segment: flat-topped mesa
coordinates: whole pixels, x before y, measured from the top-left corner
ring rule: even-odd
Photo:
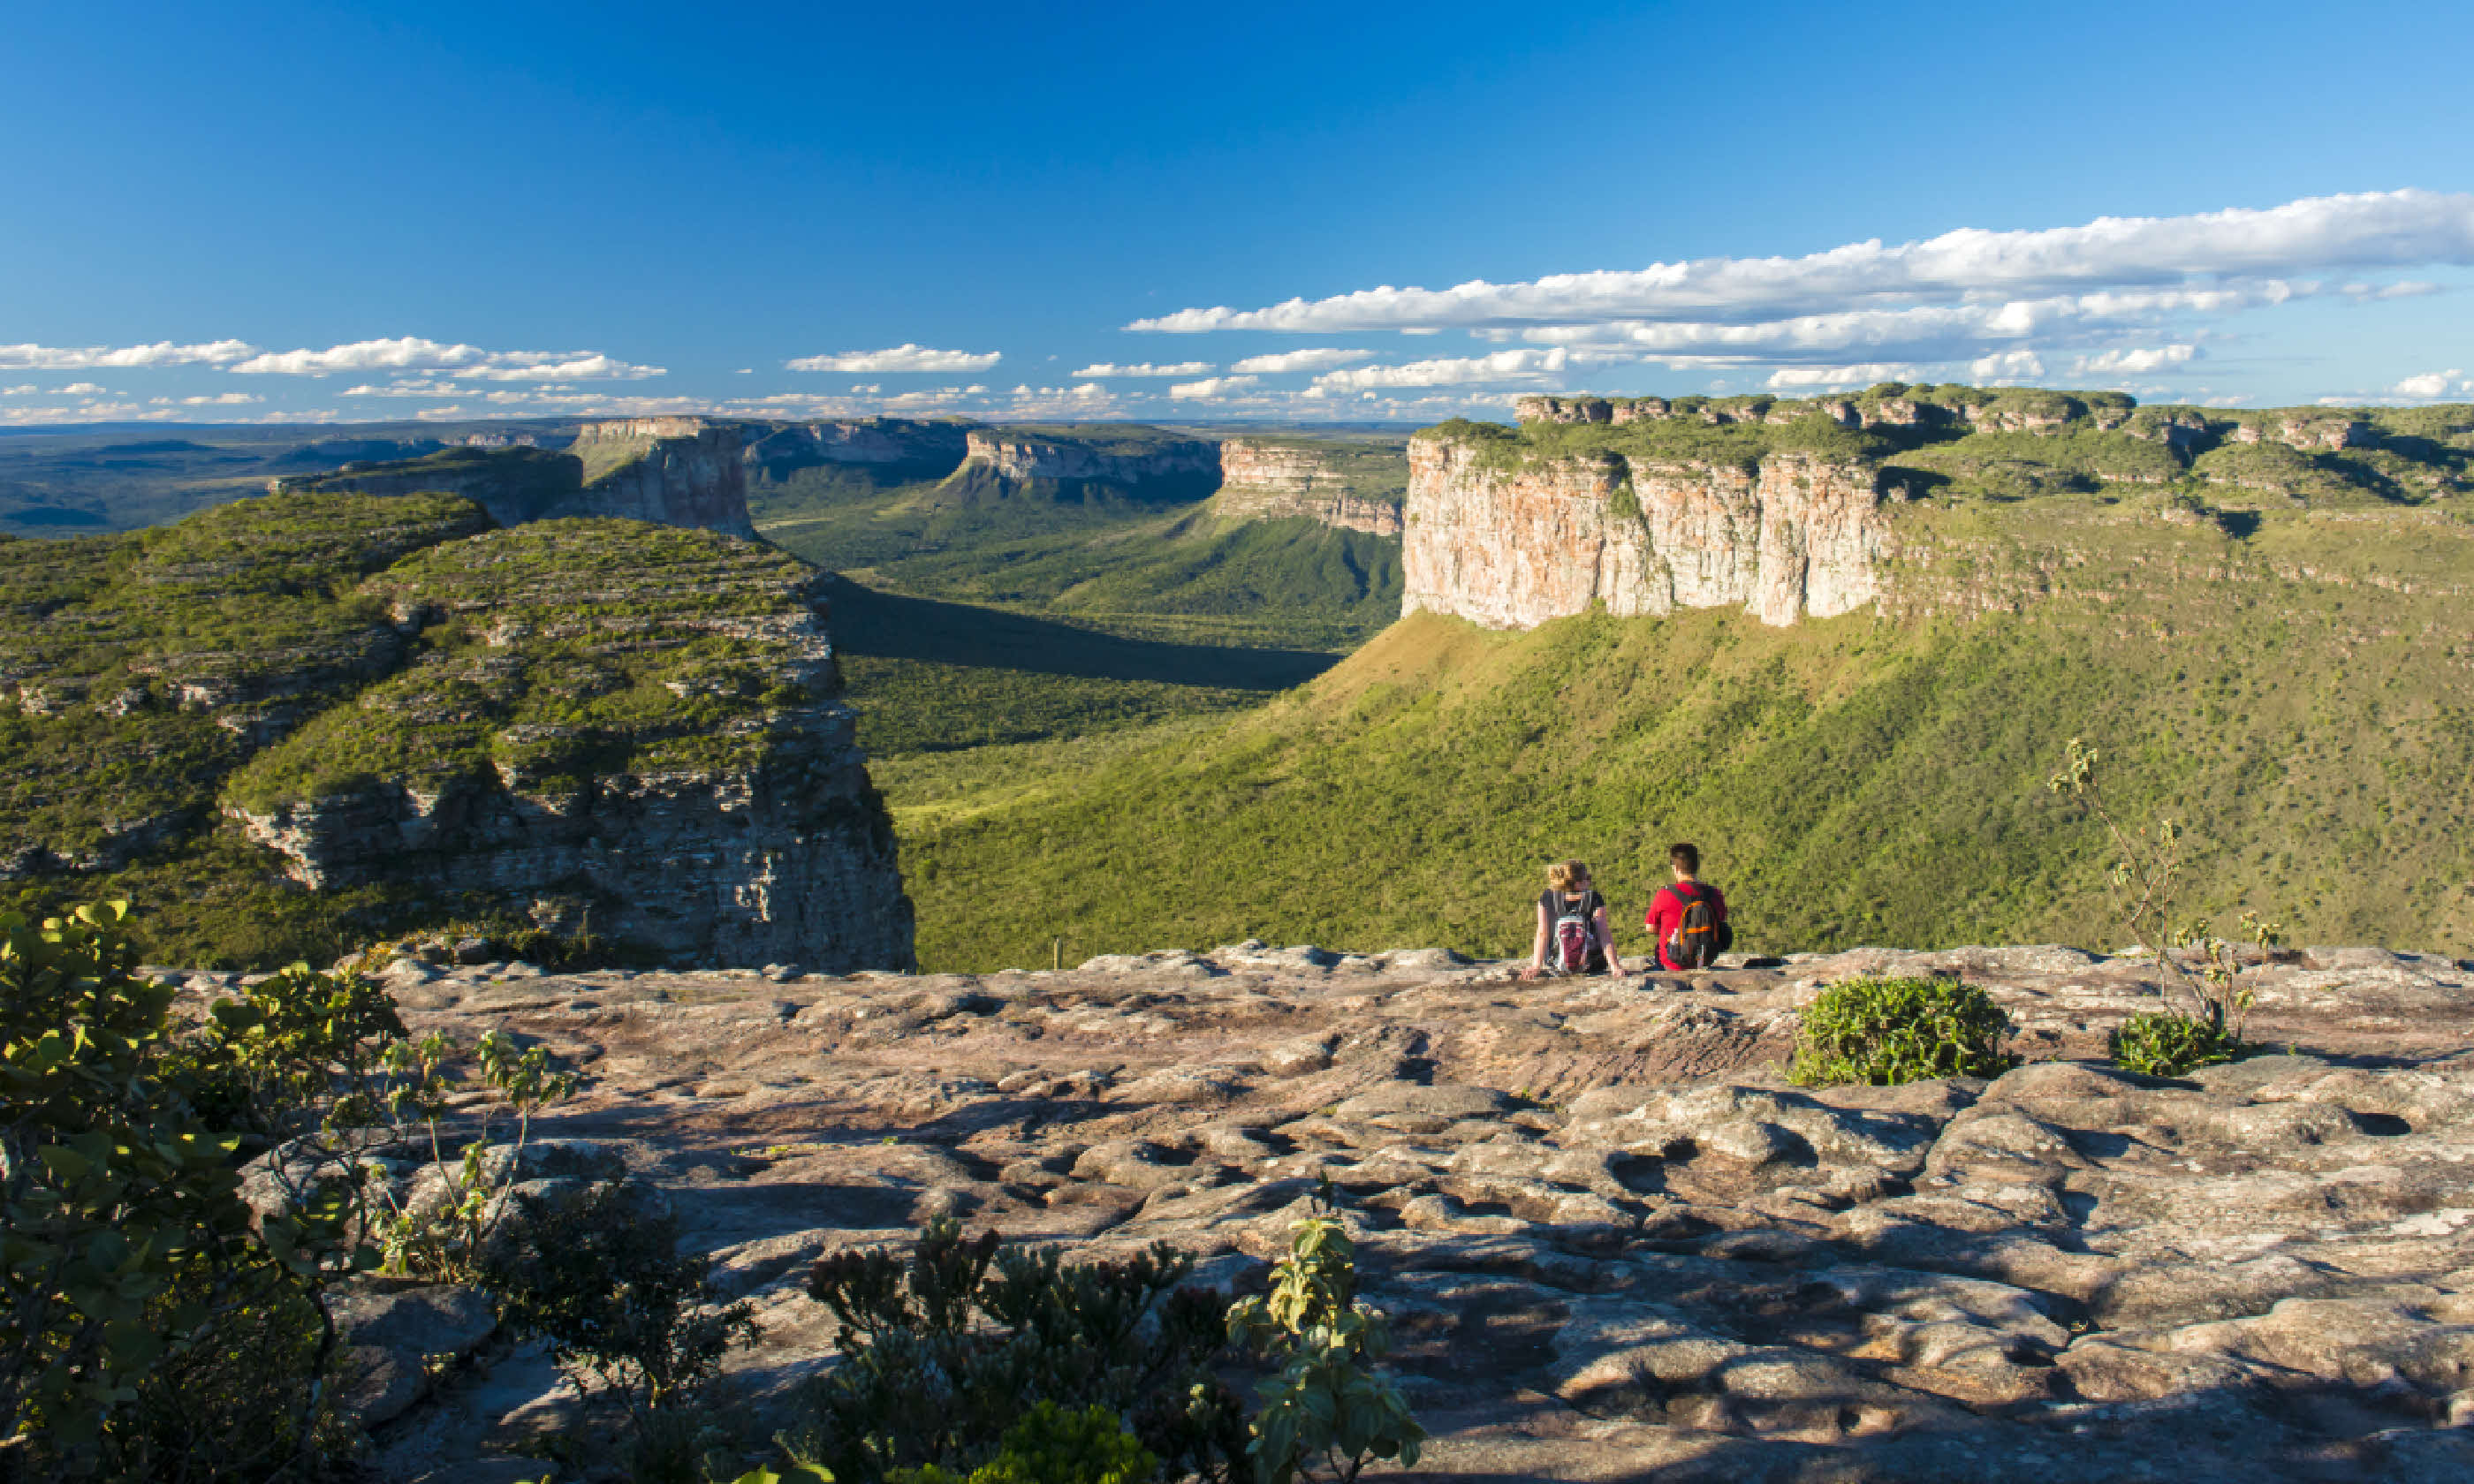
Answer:
[[[971,429],[966,436],[966,461],[982,465],[997,475],[1013,480],[1074,480],[1130,485],[1158,479],[1219,474],[1219,445],[1209,441],[1186,440],[1156,443],[1137,451],[1117,453],[1073,440],[1027,436],[1000,429]]]
[[[1678,610],[1741,605],[1767,625],[1790,625],[1802,615],[1834,617],[1879,596],[1875,563],[1885,543],[1879,475],[1866,467],[1790,452],[1769,454],[1755,467],[1637,461],[1610,453],[1502,467],[1489,462],[1487,446],[1429,434],[1412,440],[1403,560],[1404,613],[1421,610],[1461,617],[1493,628],[1529,628],[1603,605],[1616,616],[1662,615]]]
[[[692,417],[656,417],[586,423],[570,451],[582,461],[584,486],[575,515],[637,519],[752,537],[755,531],[747,509],[741,428]]]
[[[1242,520],[1303,517],[1339,529],[1353,530],[1383,537],[1397,537],[1403,530],[1399,501],[1355,491],[1350,478],[1329,451],[1305,444],[1230,438],[1220,444],[1221,488],[1216,500],[1222,515]]]
[[[910,467],[940,476],[953,471],[966,456],[966,423],[957,420],[917,420],[885,417],[799,423],[763,428],[745,449],[745,462],[780,473],[802,467],[839,465]]]
[[[272,493],[348,492],[380,495],[445,492],[473,500],[502,527],[548,519],[609,516],[752,537],[739,426],[693,418],[663,417],[587,423],[565,452],[530,446],[458,445],[417,459],[348,467],[335,473],[277,478],[267,486]]]

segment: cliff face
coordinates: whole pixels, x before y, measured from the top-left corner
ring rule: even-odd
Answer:
[[[1412,441],[1404,549],[1404,613],[1423,610],[1464,617],[1492,628],[1528,628],[1602,604],[1618,616],[1665,614],[1679,609],[1740,605],[1769,625],[1788,625],[1805,613],[1827,617],[1851,610],[1877,597],[1875,562],[1887,543],[1877,479],[1872,470],[1794,454],[1772,454],[1752,472],[1723,465],[1633,463],[1615,455],[1544,461],[1516,468],[1491,466],[1480,445],[1423,436]]]
[[[666,525],[696,527],[745,537],[755,535],[747,508],[741,430],[737,426],[691,418],[656,418],[586,424],[569,451],[582,461],[585,484],[572,515],[643,520]]]
[[[905,968],[910,961],[910,916],[896,869],[891,827],[863,768],[822,620],[820,573],[769,547],[611,519],[502,530],[420,555],[368,585],[403,627],[433,632],[428,655],[249,765],[227,792],[227,811],[313,890],[376,883],[498,903],[546,924],[631,941],[684,962]]]
[[[610,516],[753,536],[746,501],[740,433],[738,426],[692,418],[655,418],[586,424],[564,453],[528,446],[457,446],[424,458],[378,465],[352,466],[332,474],[278,477],[268,487],[272,493],[342,492],[395,496],[419,492],[453,494],[474,502],[501,526],[556,518]]]
[[[1387,537],[1402,534],[1401,508],[1396,500],[1356,492],[1349,470],[1332,451],[1307,445],[1232,439],[1220,443],[1221,487],[1216,499],[1222,515],[1238,519],[1310,518],[1329,526]]]
[[[745,463],[770,470],[777,477],[796,468],[822,465],[843,465],[908,468],[934,477],[951,473],[966,456],[965,423],[878,418],[764,427],[745,447]]]
[[[1205,441],[1171,441],[1119,452],[1079,441],[1024,436],[998,429],[973,429],[966,434],[966,460],[985,467],[996,475],[1012,480],[1089,481],[1129,486],[1163,480],[1189,480],[1198,476],[1217,477],[1220,472],[1218,445]]]

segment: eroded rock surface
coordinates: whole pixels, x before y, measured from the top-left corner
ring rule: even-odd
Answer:
[[[2435,1479],[2474,1475],[2474,1065],[2462,965],[2368,950],[2312,950],[2247,969],[2256,1039],[2293,1049],[2169,1082],[2117,1072],[2098,1060],[2108,1025],[2158,998],[2147,969],[2062,948],[1860,951],[1694,975],[1520,983],[1506,965],[1458,965],[1445,953],[1362,955],[1249,945],[1116,958],[1063,972],[828,978],[775,972],[545,975],[521,966],[397,967],[390,977],[415,1031],[509,1029],[585,1073],[586,1094],[542,1121],[542,1137],[600,1143],[658,1188],[769,1328],[734,1368],[760,1406],[831,1358],[832,1321],[800,1289],[813,1257],[847,1245],[902,1240],[931,1213],[1101,1257],[1162,1239],[1195,1252],[1215,1283],[1255,1284],[1326,1178],[1361,1238],[1367,1296],[1395,1316],[1403,1383],[1437,1440],[1419,1472],[1439,1477],[1903,1480],[2213,1478]],[[1827,981],[1871,971],[1953,973],[1988,987],[2016,1020],[2027,1065],[2001,1077],[1885,1088],[1793,1089],[1779,1074],[1799,1005]],[[383,1427],[381,1465],[394,1478],[468,1477],[569,1414],[537,1353],[482,1348],[486,1364]]]

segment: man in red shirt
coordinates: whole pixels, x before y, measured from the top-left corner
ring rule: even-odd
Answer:
[[[1710,958],[1732,939],[1732,933],[1723,929],[1728,911],[1722,892],[1696,879],[1701,858],[1696,846],[1681,842],[1670,847],[1669,855],[1674,883],[1655,894],[1644,921],[1653,933],[1659,964],[1669,971],[1691,971],[1694,967],[1675,962],[1670,956],[1670,941],[1683,924],[1689,903],[1704,900],[1710,904],[1712,926],[1720,928],[1710,951]]]

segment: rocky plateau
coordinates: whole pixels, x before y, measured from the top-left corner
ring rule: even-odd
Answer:
[[[521,964],[395,961],[382,971],[415,1032],[508,1030],[584,1074],[584,1092],[536,1125],[540,1178],[631,1179],[656,1189],[766,1329],[731,1366],[741,1399],[776,1410],[799,1378],[835,1363],[832,1319],[802,1289],[813,1258],[853,1245],[898,1243],[936,1213],[1096,1259],[1164,1240],[1197,1255],[1199,1280],[1236,1292],[1256,1284],[1326,1179],[1359,1237],[1365,1296],[1393,1317],[1397,1376],[1434,1438],[1418,1477],[1574,1480],[2424,1479],[2474,1477],[2474,1079],[2465,963],[2369,949],[2309,949],[2249,964],[2253,1038],[2283,1050],[2173,1081],[2125,1074],[2101,1062],[2106,1027],[2159,999],[2153,966],[2054,946],[1789,955],[1696,974],[1533,981],[1436,949],[1366,955],[1248,945],[1099,959],[1063,972],[821,977],[783,964],[762,971],[548,974]],[[371,1287],[347,1306],[382,1475],[403,1481],[537,1479],[543,1465],[519,1451],[583,1420],[542,1353],[494,1338],[486,1306],[462,1289]],[[2012,1017],[2022,1066],[1997,1079],[1799,1089],[1781,1076],[1801,1005],[1825,983],[1882,972],[1953,975],[1985,987]]]

